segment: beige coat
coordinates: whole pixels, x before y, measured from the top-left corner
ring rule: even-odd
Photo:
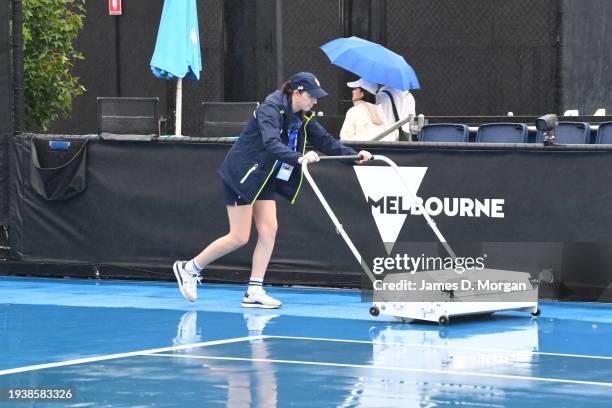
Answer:
[[[340,139],[345,140],[367,141],[383,131],[388,127],[384,119],[384,115],[381,107],[364,101],[357,101],[354,106],[347,111],[345,120],[340,133]],[[382,139],[383,141],[390,140],[388,136]]]

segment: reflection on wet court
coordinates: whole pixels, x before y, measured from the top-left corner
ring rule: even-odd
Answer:
[[[283,407],[287,406],[392,407],[444,406],[454,404],[489,407],[562,406],[608,406],[612,385],[612,306],[599,304],[541,302],[542,314],[537,320],[522,313],[504,313],[482,318],[457,319],[449,327],[419,323],[405,324],[371,319],[358,291],[272,288],[268,290],[285,301],[284,309],[269,311],[240,309],[242,286],[208,285],[201,291],[201,303],[186,305],[176,294],[175,285],[163,283],[111,282],[9,278],[0,278],[0,390],[22,387],[72,389],[75,397],[70,401],[38,403],[34,406],[114,407],[161,406]],[[13,406],[5,397],[0,406]]]

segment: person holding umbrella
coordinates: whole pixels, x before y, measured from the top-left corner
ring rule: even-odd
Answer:
[[[415,101],[413,95],[408,91],[403,91],[380,84],[374,84],[362,78],[346,84],[353,89],[353,101],[355,105],[347,113],[340,135],[342,140],[369,140],[399,120],[415,114]],[[408,140],[409,124],[404,124],[401,129],[405,136],[400,138],[399,132],[395,131],[386,136],[382,141]],[[372,105],[367,99],[369,94],[374,94],[376,98],[376,105]]]
[[[366,141],[371,140],[377,135],[384,131],[389,127],[388,123],[385,119],[384,114],[380,106],[375,104],[375,98],[376,86],[365,82],[354,81],[346,84],[352,89],[352,101],[354,106],[348,110],[340,132],[340,140],[359,140]],[[397,137],[393,138],[392,134],[381,140],[397,140]]]
[[[369,86],[376,87],[374,92],[377,97],[377,104],[381,105],[388,123],[390,125],[415,113],[415,99],[409,91],[413,89],[420,89],[420,84],[414,70],[405,60],[402,56],[378,44],[354,36],[347,38],[339,38],[324,44],[320,47],[332,63],[361,77],[360,80],[354,82],[348,86],[360,87],[365,89]],[[396,131],[394,140],[398,140]],[[407,139],[404,135],[400,140]],[[405,134],[408,130],[400,131]],[[410,125],[404,125],[406,129]]]
[[[190,261],[176,261],[172,267],[182,296],[192,302],[197,300],[197,285],[201,280],[200,274],[204,268],[217,259],[248,243],[251,227],[251,220],[254,219],[258,233],[258,238],[253,257],[249,285],[242,302],[242,307],[259,308],[278,308],[283,304],[265,293],[262,285],[275,242],[277,226],[275,197],[277,193],[293,204],[299,194],[303,176],[301,166],[304,161],[315,162],[319,160],[317,152],[305,150],[308,143],[328,155],[358,155],[362,158],[356,163],[362,163],[371,159],[372,155],[366,151],[357,152],[338,141],[317,123],[311,111],[318,99],[327,95],[314,75],[305,71],[292,76],[280,89],[272,93],[256,109],[253,117],[245,126],[240,136],[229,151],[219,170],[229,222],[229,232],[209,245]]]

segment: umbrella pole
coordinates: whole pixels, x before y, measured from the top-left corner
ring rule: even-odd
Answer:
[[[182,78],[178,78],[177,84],[176,97],[176,118],[175,131],[175,135],[181,136],[182,124]]]

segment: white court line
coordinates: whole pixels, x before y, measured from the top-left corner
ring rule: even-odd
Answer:
[[[321,338],[282,336],[274,336],[267,336],[268,339],[275,338],[281,339],[300,340],[325,341],[332,342],[354,343],[363,344],[374,344],[394,346],[402,346],[422,348],[433,348],[452,349],[472,351],[498,352],[505,353],[526,353],[536,355],[540,355],[566,357],[591,359],[612,360],[612,356],[600,356],[590,355],[570,354],[543,352],[524,350],[492,349],[455,346],[445,345],[416,344],[408,343],[394,343],[370,341]]]
[[[432,373],[437,374],[495,378],[509,379],[531,381],[535,381],[589,385],[612,387],[612,383],[554,378],[523,376],[487,373],[470,372],[447,370],[440,370],[386,366],[354,364],[332,363],[305,361],[268,359],[229,357],[190,355],[177,355],[171,354],[157,353],[155,354],[147,354],[147,356],[188,358],[195,359],[205,359],[235,361],[262,362],[286,364],[321,366],[353,368],[375,369],[419,373]]]
[[[24,372],[64,366],[75,365],[94,362],[144,355],[149,355],[152,353],[164,352],[189,349],[199,347],[203,347],[254,340],[264,339],[268,336],[251,336],[203,342],[176,346],[122,353],[98,356],[64,361],[58,362],[41,364],[2,370],[0,372],[0,376]]]

